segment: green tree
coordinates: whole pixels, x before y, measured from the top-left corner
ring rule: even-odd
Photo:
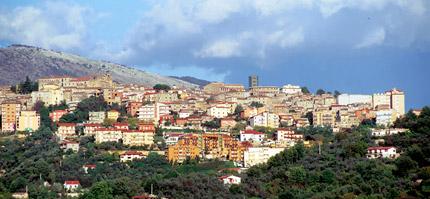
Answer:
[[[316,95],[321,95],[326,93],[323,89],[319,89],[316,91]]]
[[[113,199],[113,189],[109,184],[107,181],[102,181],[95,183],[90,189],[89,191],[81,196],[82,199]]]
[[[162,90],[165,91],[169,91],[171,89],[170,86],[169,86],[165,84],[157,84],[153,86],[153,90],[154,89],[158,91]]]
[[[301,87],[301,89],[302,93],[306,94],[310,94],[310,92],[308,88],[306,87]]]
[[[250,106],[252,107],[259,108],[264,106],[265,105],[259,102],[254,101],[252,102],[251,102]]]

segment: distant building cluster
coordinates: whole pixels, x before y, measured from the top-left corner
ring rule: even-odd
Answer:
[[[82,136],[93,136],[96,144],[109,143],[121,143],[128,146],[151,146],[166,155],[167,159],[174,163],[180,163],[190,159],[220,159],[231,160],[242,166],[247,167],[265,162],[271,157],[302,141],[307,146],[314,144],[305,138],[297,129],[311,125],[329,127],[337,131],[357,126],[365,120],[372,121],[381,127],[390,127],[397,118],[405,114],[405,95],[403,91],[396,89],[370,95],[354,94],[341,94],[337,96],[327,93],[316,95],[302,92],[301,86],[288,84],[281,87],[260,85],[257,75],[250,76],[248,88],[240,84],[228,84],[220,82],[213,82],[201,88],[190,89],[173,87],[169,89],[159,90],[139,85],[121,84],[113,82],[109,74],[84,77],[72,77],[66,76],[38,78],[39,90],[26,95],[13,93],[7,88],[0,89],[1,115],[1,132],[33,132],[41,126],[41,118],[36,106],[39,101],[48,106],[53,105],[66,104],[68,108],[63,110],[52,110],[49,116],[58,128],[55,134],[64,151],[79,151],[79,141]],[[78,103],[92,96],[102,96],[107,104],[125,108],[121,114],[119,110],[99,111],[90,111],[84,122],[78,123],[62,122],[61,118],[75,110]],[[368,158],[382,157],[393,158],[397,152],[392,148],[377,148],[368,149]],[[125,162],[135,159],[144,158],[146,154],[140,151],[126,151],[121,156],[121,161]],[[371,135],[377,137],[402,132],[404,130],[387,129],[373,131]],[[68,189],[73,189],[80,184],[69,180],[64,186]],[[227,183],[236,183],[241,181],[229,176],[221,179]],[[132,118],[137,122],[133,128],[126,122]],[[167,146],[163,149],[155,146],[163,143]],[[156,128],[163,130],[156,136]],[[257,130],[264,128],[272,131]]]

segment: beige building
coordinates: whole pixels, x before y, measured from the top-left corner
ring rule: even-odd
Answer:
[[[336,115],[333,111],[328,108],[320,108],[313,112],[313,125],[316,126],[329,126],[334,127],[335,123]]]
[[[251,126],[261,126],[274,128],[278,128],[280,123],[280,119],[278,115],[273,113],[265,112],[262,113],[257,115],[251,118],[250,121]]]
[[[115,110],[109,110],[111,111],[107,111],[106,117],[107,119],[116,121],[119,117],[120,114],[119,111]]]
[[[239,84],[225,84],[221,82],[214,82],[204,86],[203,90],[205,93],[212,94],[217,94],[227,92],[232,92],[232,91],[236,92],[245,91],[245,87],[243,85]]]
[[[95,143],[98,144],[105,142],[118,142],[121,138],[122,140],[122,134],[121,130],[114,128],[100,128],[95,130]]]
[[[66,139],[67,138],[72,138],[77,137],[75,129],[76,124],[74,123],[58,123],[57,126],[58,127],[57,130],[56,134],[59,139],[62,140]]]
[[[391,105],[390,103],[391,109],[393,109],[395,112],[397,117],[401,116],[405,114],[405,93],[395,88],[389,91],[390,95],[390,99]]]
[[[4,131],[15,131],[18,120],[19,114],[21,110],[21,103],[17,101],[4,101],[1,105],[1,113],[2,123],[1,130]]]
[[[150,131],[130,130],[124,130],[122,139],[124,145],[133,146],[139,146],[150,145],[154,144],[154,132]]]
[[[106,117],[106,113],[103,111],[92,111],[94,112],[89,112],[89,123],[103,123],[103,122]]]
[[[265,163],[272,157],[281,152],[285,149],[284,148],[280,148],[260,147],[249,147],[244,153],[244,167],[249,167],[260,164]]]
[[[19,121],[17,127],[17,131],[28,131],[32,132],[36,130],[40,127],[40,115],[35,112],[37,111],[21,111],[18,121]]]
[[[215,105],[211,107],[210,107],[207,112],[209,116],[212,116],[218,118],[223,118],[228,116],[228,115],[231,111],[230,107],[226,105]]]

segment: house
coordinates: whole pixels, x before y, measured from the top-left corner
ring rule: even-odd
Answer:
[[[73,191],[77,189],[79,186],[80,188],[80,182],[76,180],[72,180],[74,181],[65,181],[64,184],[64,189],[68,191]]]
[[[58,122],[62,116],[68,113],[68,111],[66,110],[55,110],[49,114],[49,116],[53,122]]]
[[[303,135],[301,134],[296,134],[294,129],[290,128],[278,128],[276,134],[276,140],[279,141],[283,142],[284,141],[298,141],[303,140]]]
[[[151,131],[155,132],[155,127],[153,123],[149,122],[140,122],[138,125],[138,129],[142,131]]]
[[[184,134],[182,133],[168,133],[170,134],[166,134],[164,137],[165,142],[167,146],[173,145],[177,143],[179,140]]]
[[[367,152],[367,157],[368,159],[383,158],[387,158],[394,159],[398,157],[397,151],[396,147],[389,146],[385,147],[381,147],[377,146],[378,147],[368,147]]]
[[[88,170],[91,169],[95,169],[96,168],[96,164],[85,164],[87,165],[83,165],[83,167],[81,168],[83,168],[85,173],[88,173]]]
[[[262,142],[264,140],[265,136],[265,134],[264,133],[253,130],[243,130],[245,131],[240,131],[240,141],[249,141]]]
[[[216,118],[223,118],[227,116],[230,112],[230,107],[226,105],[221,104],[217,104],[212,106],[208,109],[207,114]]]
[[[9,101],[5,101],[1,103],[1,131],[5,132],[8,131],[15,131],[16,129],[16,125],[18,121],[19,114],[21,110],[22,107],[20,102],[11,100]]]
[[[128,123],[124,123],[116,122],[112,124],[113,127],[120,130],[129,130],[129,126]]]
[[[237,176],[231,175],[224,175],[226,176],[222,176],[218,178],[218,179],[222,181],[224,185],[230,185],[235,184],[237,185],[241,183],[241,178]]]
[[[143,153],[135,151],[128,151],[120,155],[120,161],[123,162],[131,161],[135,159],[140,159],[144,158],[144,157]]]
[[[65,152],[69,150],[69,149],[73,151],[74,152],[78,152],[79,150],[79,142],[71,141],[64,141],[61,143],[61,147]]]
[[[181,109],[178,113],[178,117],[181,118],[186,118],[192,115],[193,114],[193,110],[191,109]]]
[[[129,102],[127,106],[127,113],[134,117],[135,116],[137,115],[138,110],[142,105],[144,103],[140,102]]]
[[[115,110],[109,110],[111,111],[107,111],[106,117],[107,119],[116,121],[119,117],[120,114],[119,111]]]
[[[221,122],[221,128],[224,129],[230,129],[234,127],[236,125],[236,121],[232,118],[222,118],[220,124]]]

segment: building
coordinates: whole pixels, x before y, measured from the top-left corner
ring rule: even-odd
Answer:
[[[250,88],[259,86],[259,79],[257,75],[252,75],[248,77],[248,87]]]
[[[284,151],[284,148],[280,148],[260,147],[249,147],[244,153],[244,167],[250,167],[259,164],[266,163],[270,158],[283,151]]]
[[[68,111],[66,110],[56,110],[52,111],[50,114],[49,112],[49,116],[53,122],[58,122],[62,116],[68,113]]]
[[[107,111],[106,118],[110,120],[117,121],[117,119],[118,119],[120,115],[119,111],[115,110],[109,110],[111,111]]]
[[[221,129],[225,129],[228,130],[232,128],[236,125],[237,121],[236,123],[235,119],[231,118],[222,118],[220,124],[221,122]]]
[[[83,168],[85,173],[88,173],[88,171],[96,168],[96,164],[85,164],[87,165],[83,165],[83,167],[81,168]]]
[[[250,94],[254,96],[265,95],[276,95],[280,93],[280,88],[276,86],[258,86],[250,88]]]
[[[114,128],[101,128],[94,131],[96,132],[95,136],[95,143],[98,144],[105,142],[118,142],[121,138],[122,140],[122,134],[121,130]]]
[[[32,132],[40,128],[40,115],[35,111],[21,111],[21,112],[18,119],[17,131],[25,131]]]
[[[84,126],[83,131],[85,136],[94,136],[96,134],[96,130],[101,128],[105,128],[99,123],[86,123],[82,125]]]
[[[132,161],[136,159],[142,159],[146,157],[143,154],[143,153],[135,151],[128,151],[120,155],[120,160],[121,162],[125,162]]]
[[[154,132],[150,131],[146,131],[146,132],[138,130],[122,130],[123,134],[122,138],[123,142],[124,145],[133,146],[139,146],[150,145],[154,144]]]
[[[71,141],[64,141],[62,142],[60,147],[62,148],[64,152],[68,152],[66,151],[71,150],[74,152],[78,152],[79,150],[79,142]]]
[[[150,121],[154,122],[158,122],[160,118],[161,115],[166,115],[170,114],[170,108],[168,105],[161,103],[152,103],[154,104],[150,104],[144,105],[139,108],[137,113],[138,117],[139,120]]]
[[[241,178],[237,176],[231,175],[224,175],[226,176],[222,176],[218,178],[221,182],[223,182],[224,185],[230,185],[235,184],[237,185],[241,183]]]
[[[296,85],[286,84],[288,85],[284,85],[281,90],[282,93],[289,94],[289,95],[294,94],[302,93],[301,87]]]
[[[394,122],[396,118],[394,114],[392,109],[383,109],[385,110],[380,110],[376,111],[376,123],[377,125],[390,126]]]
[[[89,121],[87,122],[92,123],[103,123],[106,117],[106,113],[103,111],[90,111],[89,114]]]
[[[329,126],[334,127],[335,125],[336,118],[336,114],[331,110],[328,108],[320,108],[322,109],[317,109],[317,110],[313,112],[313,125],[316,126]]]
[[[368,159],[383,158],[387,158],[394,159],[398,157],[397,150],[395,147],[389,146],[387,147],[368,147],[367,152],[367,157]]]
[[[371,129],[371,136],[376,137],[381,137],[388,136],[396,134],[403,133],[407,131],[408,131],[408,129],[396,128],[390,128],[386,129]]]
[[[217,118],[222,118],[227,117],[231,110],[230,106],[219,104],[218,105],[214,105],[210,107],[207,111],[208,115]]]
[[[303,140],[303,135],[301,134],[297,134],[294,129],[290,128],[278,128],[276,134],[276,140],[281,142],[288,141],[294,141],[294,142]]]
[[[17,101],[4,101],[1,105],[1,120],[2,118],[1,125],[2,123],[1,130],[4,132],[11,131],[15,131],[21,109],[21,103]]]
[[[184,162],[187,158],[192,159],[196,159],[194,158],[199,157],[201,151],[197,144],[194,144],[183,139],[181,139],[174,145],[172,145],[168,147],[167,154],[167,159],[171,162],[175,162],[180,163]]]
[[[240,131],[240,141],[245,141],[258,142],[262,142],[264,140],[265,136],[265,134],[264,133],[253,130],[243,130],[245,131]]]
[[[390,97],[390,108],[394,110],[396,114],[396,117],[399,117],[404,115],[405,113],[405,96],[404,92],[395,88],[389,91],[388,90]]]
[[[137,115],[138,109],[144,104],[141,102],[129,102],[127,105],[127,113],[134,117],[135,116]]]
[[[239,84],[225,84],[221,82],[213,82],[203,87],[203,91],[208,94],[217,94],[231,92],[241,92],[245,91],[245,87],[243,85]]]
[[[80,187],[80,182],[76,180],[72,181],[65,181],[64,184],[64,189],[68,191],[73,191]]]
[[[341,105],[358,104],[372,104],[372,96],[370,95],[349,94],[348,94],[342,94],[337,97],[337,104]]]
[[[56,134],[59,139],[62,140],[66,139],[67,138],[73,138],[77,136],[76,133],[75,128],[76,124],[74,123],[57,123],[57,130]]]
[[[257,115],[251,118],[250,121],[251,126],[261,126],[274,128],[278,128],[280,123],[280,120],[278,115],[273,113],[265,112],[262,113]]]

